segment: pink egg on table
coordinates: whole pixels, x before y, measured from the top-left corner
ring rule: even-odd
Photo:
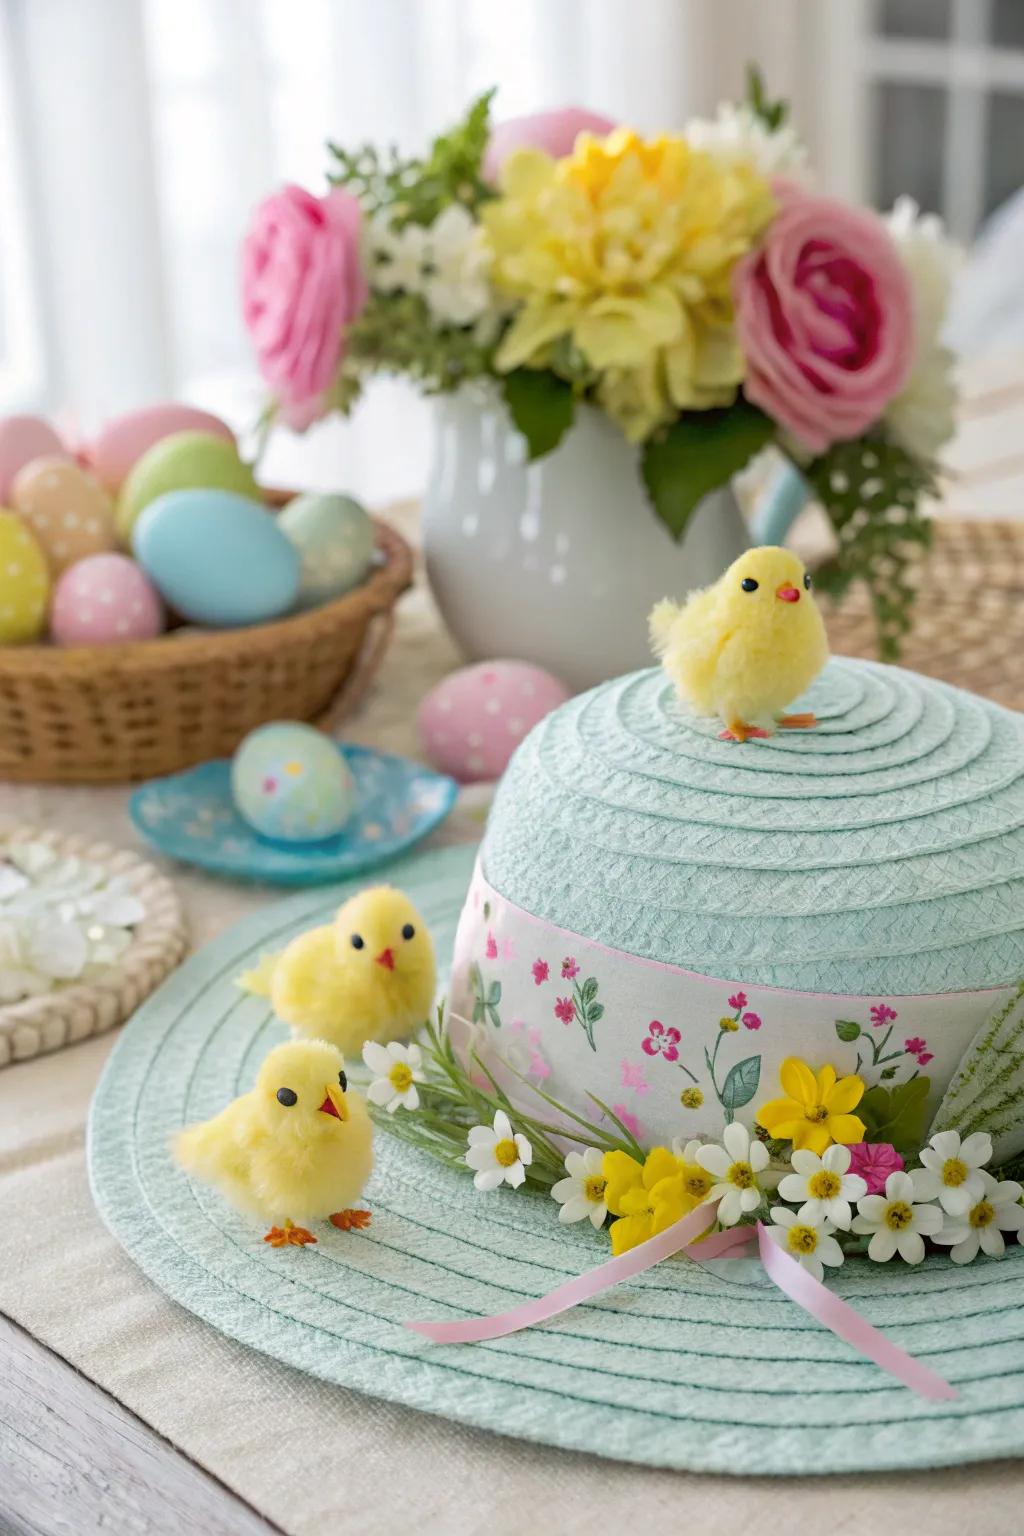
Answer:
[[[162,632],[165,622],[163,604],[150,580],[134,561],[122,554],[104,552],[81,560],[65,572],[55,587],[50,616],[51,635],[56,643],[63,646],[84,646],[114,644],[151,639]]]
[[[554,676],[535,666],[515,660],[497,660],[464,667],[445,678],[424,697],[416,719],[424,751],[434,765],[464,783],[499,778],[514,751],[534,725],[569,697],[569,691]]]
[[[32,460],[43,458],[54,458],[69,462],[73,458],[52,427],[41,418],[27,415],[15,415],[0,419],[0,506],[8,506],[13,483],[20,470]]]
[[[136,462],[156,443],[169,436],[188,431],[198,431],[235,444],[235,434],[221,419],[206,411],[183,404],[169,402],[146,407],[126,413],[107,422],[87,447],[85,456],[92,471],[109,490],[117,490]]]

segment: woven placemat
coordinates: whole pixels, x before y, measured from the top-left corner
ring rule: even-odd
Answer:
[[[123,1023],[182,959],[187,947],[187,934],[181,901],[172,882],[149,863],[129,851],[83,836],[23,825],[14,832],[0,835],[0,855],[19,842],[41,843],[63,856],[102,867],[108,877],[121,877],[145,908],[145,916],[133,929],[131,942],[116,965],[92,978],[0,1008],[0,1068],[90,1038]]]
[[[1024,523],[989,520],[937,521],[932,547],[916,565],[911,579],[917,594],[912,629],[904,641],[899,661],[902,666],[986,696],[1010,708],[1024,711]],[[827,601],[822,605],[834,653],[875,659],[878,654],[874,617],[864,588],[856,587],[835,607]]]

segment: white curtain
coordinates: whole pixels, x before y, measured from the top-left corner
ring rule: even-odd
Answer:
[[[774,89],[794,95],[798,120],[822,152],[829,146],[817,60],[852,0],[457,0],[0,0],[0,409],[42,409],[83,430],[129,405],[176,395],[210,406],[242,428],[256,417],[262,395],[238,316],[236,251],[252,205],[284,179],[323,185],[326,138],[353,143],[369,138],[414,149],[463,111],[471,95],[497,84],[499,117],[570,102],[606,111],[646,129],[671,128],[740,89],[746,58],[760,59]],[[352,489],[375,500],[414,492],[422,484],[427,450],[426,409],[399,383],[374,388],[351,424],[325,423],[299,442],[279,433],[265,466],[269,479]]]

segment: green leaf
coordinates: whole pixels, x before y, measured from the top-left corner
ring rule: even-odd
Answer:
[[[599,1002],[595,1002],[588,1007],[587,1012],[588,1021],[591,1025],[597,1022],[604,1016],[605,1010],[604,1005]]]
[[[703,497],[730,481],[775,435],[775,427],[768,417],[741,397],[730,408],[685,413],[663,432],[647,441],[642,452],[642,477],[657,514],[676,540],[682,539],[692,514]]]
[[[783,99],[772,102],[767,97],[764,80],[760,70],[756,64],[748,63],[746,70],[746,92],[745,103],[770,131],[775,131],[785,123],[789,112],[789,103]]]
[[[860,1025],[854,1021],[844,1020],[835,1020],[835,1029],[838,1037],[842,1042],[851,1043],[857,1040],[862,1032]]]
[[[882,1071],[880,1075],[881,1080],[886,1081],[893,1079],[896,1075],[896,1068],[892,1066],[888,1066]]]
[[[721,1097],[722,1106],[727,1112],[731,1113],[747,1104],[754,1096],[758,1089],[761,1065],[761,1056],[751,1056],[734,1065],[730,1070],[724,1082]]]
[[[487,998],[488,1004],[493,1005],[500,1002],[502,994],[502,985],[500,981],[492,981],[488,989]]]
[[[527,442],[529,460],[535,460],[552,451],[573,423],[575,406],[572,386],[548,371],[522,368],[509,373],[503,381],[504,397],[514,423]]]
[[[919,1076],[905,1083],[888,1088],[876,1086],[866,1093],[855,1111],[866,1125],[866,1139],[871,1142],[887,1142],[905,1157],[916,1154],[924,1140],[925,1120],[930,1081],[927,1077]]]
[[[581,995],[584,1003],[590,1003],[596,998],[598,990],[598,983],[597,979],[593,977],[589,977],[584,982],[581,991]]]

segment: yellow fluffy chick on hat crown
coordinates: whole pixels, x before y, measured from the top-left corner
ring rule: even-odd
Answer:
[[[718,716],[724,724],[723,738],[741,741],[773,733],[776,728],[807,728],[817,724],[812,714],[787,715],[782,712],[809,687],[829,657],[823,620],[811,593],[811,580],[798,556],[781,547],[765,546],[751,549],[735,561],[715,584],[692,593],[682,606],[663,599],[650,614],[651,642],[675,688],[699,716]]]

